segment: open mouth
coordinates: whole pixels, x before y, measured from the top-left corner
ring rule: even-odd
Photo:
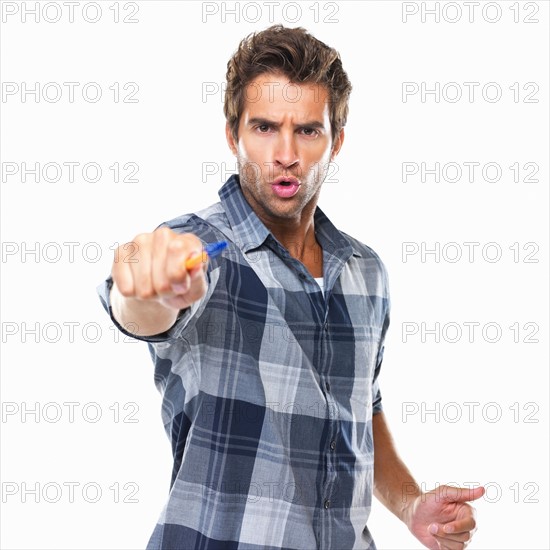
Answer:
[[[300,187],[300,183],[297,178],[280,176],[274,180],[272,184],[272,188],[274,192],[278,197],[283,198],[289,198],[295,195],[298,191]]]

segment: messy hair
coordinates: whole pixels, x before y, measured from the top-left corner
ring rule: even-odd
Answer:
[[[311,35],[303,27],[289,28],[277,24],[259,32],[251,33],[240,42],[237,50],[228,62],[226,77],[227,82],[224,100],[224,113],[234,139],[238,140],[238,129],[240,118],[244,108],[246,86],[258,76],[265,73],[283,73],[292,84],[311,83],[323,85],[328,89],[331,130],[333,142],[346,123],[348,112],[348,102],[352,87],[347,75],[343,68],[339,53]]]

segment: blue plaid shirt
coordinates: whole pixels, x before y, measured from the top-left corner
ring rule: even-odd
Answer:
[[[336,229],[318,207],[315,213],[315,233],[323,250],[325,295],[307,269],[280,244],[260,220],[242,195],[238,176],[233,174],[219,191],[221,201],[197,213],[184,215],[164,224],[179,233],[192,232],[206,243],[225,239],[230,244],[223,254],[209,263],[207,295],[180,314],[172,329],[160,335],[138,338],[147,342],[155,365],[155,382],[163,397],[162,412],[164,425],[172,444],[174,463],[169,497],[147,546],[148,550],[227,549],[376,549],[367,525],[373,493],[373,451],[372,415],[382,410],[378,379],[389,320],[388,283],[386,269],[374,250]],[[112,315],[108,296],[112,282],[110,278],[98,288],[104,306]]]

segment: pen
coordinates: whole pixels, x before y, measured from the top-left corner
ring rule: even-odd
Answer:
[[[220,241],[208,244],[207,244],[201,254],[196,255],[186,260],[185,265],[186,270],[190,270],[202,262],[206,262],[209,258],[211,259],[216,257],[227,247],[228,243],[225,241]]]

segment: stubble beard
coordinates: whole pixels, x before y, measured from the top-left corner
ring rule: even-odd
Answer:
[[[324,169],[319,169],[319,162],[311,168],[309,172],[314,171],[313,181],[308,186],[308,179],[303,179],[301,174],[297,175],[305,189],[316,189],[309,197],[302,196],[298,198],[301,188],[296,197],[301,202],[293,208],[280,210],[271,205],[271,202],[275,203],[276,198],[271,198],[269,187],[270,183],[263,180],[264,173],[260,169],[256,163],[245,161],[239,156],[237,156],[237,163],[242,192],[255,211],[260,208],[261,212],[273,218],[280,218],[293,219],[300,215],[302,211],[311,200],[317,195],[316,203],[323,182],[327,174],[329,163],[324,164]],[[268,171],[266,176],[270,182],[273,178],[272,172]],[[289,170],[282,175],[294,175],[293,171]],[[311,174],[307,173],[305,178],[309,178]]]

